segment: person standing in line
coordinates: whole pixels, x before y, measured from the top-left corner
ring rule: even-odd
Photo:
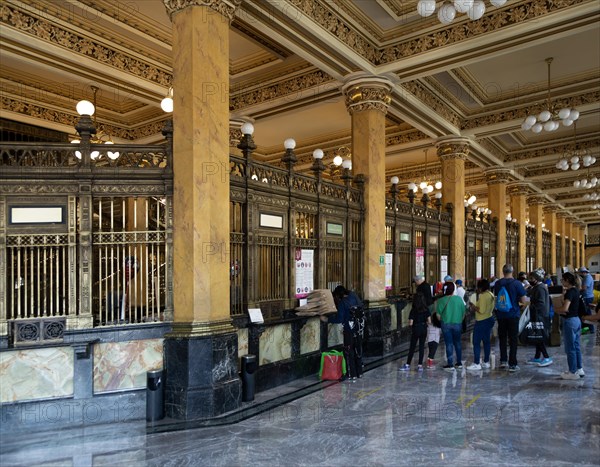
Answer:
[[[414,295],[411,310],[409,316],[409,325],[411,328],[411,337],[409,351],[406,362],[400,369],[402,371],[409,371],[414,352],[415,352],[417,340],[419,344],[419,349],[418,372],[423,370],[424,347],[427,334],[427,325],[431,323],[430,312],[423,295],[419,293]]]
[[[417,286],[416,291],[417,294],[422,294],[425,300],[426,306],[429,307],[433,304],[433,298],[432,289],[431,285],[426,282],[423,276],[418,275],[414,277],[414,281]],[[431,308],[430,311],[431,313]]]
[[[466,292],[463,286],[463,282],[461,279],[457,279],[455,282],[456,288],[455,294],[460,297],[464,302],[465,292]]]
[[[439,316],[442,323],[442,331],[446,348],[447,364],[442,368],[447,371],[453,371],[456,369],[462,369],[462,349],[461,345],[462,327],[462,322],[465,312],[465,305],[463,300],[459,297],[455,295],[455,284],[447,281],[444,287],[444,295],[436,301],[436,312]],[[456,364],[453,364],[454,360],[454,350],[456,353]]]
[[[523,271],[522,271],[518,273],[518,279],[522,284],[524,288],[526,291],[530,288],[530,284],[528,280],[527,279],[527,273]]]
[[[497,304],[495,309],[498,322],[498,335],[500,351],[500,363],[499,368],[504,369],[508,368],[511,373],[519,370],[517,359],[518,331],[520,312],[520,304],[526,304],[528,300],[524,287],[520,281],[514,279],[513,275],[514,267],[510,264],[505,264],[502,269],[503,273],[503,278],[497,281],[494,288],[494,294],[496,298],[504,287],[510,299],[510,310],[506,311],[498,311]],[[507,341],[510,348],[510,353],[507,353]]]
[[[594,297],[594,282],[593,278],[586,267],[581,267],[577,270],[581,278],[581,296],[583,300],[586,305],[586,315],[591,315],[590,305],[593,303]],[[588,327],[590,333],[594,333],[594,326],[590,324]]]
[[[473,371],[490,368],[491,339],[491,332],[495,322],[493,315],[495,297],[490,290],[489,282],[485,279],[480,279],[477,284],[477,289],[479,297],[475,305],[470,306],[475,312],[475,316],[476,320],[473,332],[473,341],[474,363],[466,368]],[[480,351],[481,343],[483,343],[484,353],[484,358],[482,363],[480,363]]]
[[[431,317],[431,321],[427,327],[427,338],[428,350],[427,369],[435,369],[435,357],[437,349],[439,344],[441,333],[441,324],[436,314],[434,312]]]
[[[543,283],[544,277],[544,273],[542,269],[537,269],[529,273],[529,281],[531,285],[529,291],[530,303],[529,307],[530,313],[530,321],[535,322],[542,322],[546,334],[550,332],[550,300],[547,286]],[[535,356],[525,363],[544,367],[553,363],[553,361],[549,356],[544,341],[536,344]]]
[[[561,379],[576,380],[586,375],[582,367],[582,359],[580,347],[581,321],[578,315],[580,294],[577,285],[577,279],[574,274],[567,272],[562,275],[562,281],[565,291],[563,305],[561,308],[555,309],[555,312],[563,317],[563,334],[564,348],[567,358],[568,366],[568,370],[561,374]]]

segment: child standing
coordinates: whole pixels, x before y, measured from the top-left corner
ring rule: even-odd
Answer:
[[[430,314],[424,295],[420,293],[414,294],[412,308],[409,315],[409,326],[411,326],[411,338],[409,350],[406,363],[399,369],[402,371],[409,371],[413,355],[416,347],[417,341],[419,342],[419,350],[418,371],[422,371],[423,367],[422,365],[424,356],[424,346],[427,334],[427,326],[431,321]]]
[[[427,336],[428,350],[427,369],[435,369],[435,356],[440,339],[441,333],[441,324],[439,320],[434,313],[431,317],[431,322],[427,326]]]

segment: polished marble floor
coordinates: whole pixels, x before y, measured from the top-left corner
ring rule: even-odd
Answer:
[[[561,347],[549,348],[556,363],[543,369],[523,364],[531,355],[531,348],[519,347],[520,372],[512,373],[501,370],[474,372],[463,370],[451,374],[440,369],[406,373],[397,370],[404,358],[373,367],[357,382],[332,383],[315,388],[315,379],[295,383],[294,394],[299,395],[298,386],[309,388],[304,396],[257,414],[236,423],[214,426],[166,431],[147,426],[145,422],[131,422],[34,434],[3,435],[0,445],[0,466],[283,466],[433,466],[437,465],[460,466],[506,465],[515,466],[600,466],[600,347],[594,345],[594,336],[582,336],[585,376],[578,381],[561,380],[559,374],[566,369],[566,358]],[[281,387],[278,394],[261,393],[251,406],[260,407],[263,402],[286,392]],[[472,352],[468,348],[464,353],[467,363],[471,362]],[[442,346],[436,356],[445,355]]]

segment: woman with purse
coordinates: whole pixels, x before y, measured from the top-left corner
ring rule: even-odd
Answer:
[[[489,282],[485,279],[480,279],[477,284],[477,288],[479,295],[476,305],[470,305],[475,312],[475,316],[476,320],[473,332],[473,343],[474,363],[468,366],[467,370],[475,371],[490,368],[491,338],[491,332],[495,322],[493,315],[493,311],[495,302],[495,298],[493,294],[490,290]],[[480,363],[480,355],[482,342],[484,350],[484,358],[482,363]]]
[[[537,269],[529,273],[529,281],[531,285],[528,291],[530,302],[529,306],[531,323],[541,322],[543,325],[543,331],[544,339],[535,343],[536,347],[535,356],[525,363],[544,367],[553,363],[553,360],[550,358],[545,345],[545,336],[547,336],[550,329],[550,323],[549,319],[550,309],[550,300],[547,287],[544,283],[544,270]]]
[[[447,371],[453,371],[456,369],[462,369],[462,349],[461,345],[462,327],[462,323],[465,313],[465,305],[463,299],[454,294],[455,290],[455,285],[451,282],[447,282],[444,286],[443,291],[444,295],[436,301],[436,311],[439,316],[442,323],[442,332],[446,348],[447,364],[442,368]],[[456,364],[453,364],[454,360],[454,352],[456,352]]]

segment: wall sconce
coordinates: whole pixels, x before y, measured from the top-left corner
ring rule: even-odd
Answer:
[[[173,87],[169,87],[166,97],[162,99],[161,103],[161,107],[164,112],[169,113],[173,112],[174,103],[173,102]]]

